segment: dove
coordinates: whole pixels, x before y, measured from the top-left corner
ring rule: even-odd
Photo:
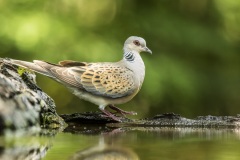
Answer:
[[[127,114],[136,115],[136,112],[130,111],[125,111],[115,106],[116,105],[125,103],[131,100],[140,90],[144,80],[145,74],[145,66],[140,54],[142,52],[147,52],[152,54],[152,51],[146,46],[146,42],[143,38],[135,36],[130,36],[125,42],[123,48],[123,57],[120,61],[116,62],[101,62],[91,63],[68,60],[61,61],[57,64],[50,63],[45,61],[35,60],[32,62],[10,59],[6,59],[4,60],[15,65],[26,68],[49,77],[58,82],[62,84],[73,92],[79,98],[90,102],[97,105],[104,114],[104,116],[108,117],[116,121],[121,122],[121,118],[112,113],[105,108],[108,107],[113,110],[125,116]]]

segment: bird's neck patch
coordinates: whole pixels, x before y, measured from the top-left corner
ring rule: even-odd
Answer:
[[[135,58],[134,53],[133,54],[130,50],[129,52],[125,52],[124,55],[124,59],[129,62],[134,62]]]

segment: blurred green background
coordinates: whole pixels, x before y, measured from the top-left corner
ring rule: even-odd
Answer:
[[[235,115],[240,112],[240,26],[240,1],[234,0],[152,0],[145,1],[129,0],[45,0],[0,0],[0,56],[29,61],[36,59],[49,61],[54,63],[67,59],[90,62],[117,61],[122,58],[122,49],[124,41],[131,35],[141,36],[146,40],[149,48],[153,51],[153,55],[142,54],[146,67],[146,76],[141,92],[130,102],[119,106],[126,110],[133,110],[138,112],[138,117],[144,117],[166,112],[174,112],[189,117],[200,115]],[[38,74],[37,79],[39,86],[55,100],[58,113],[71,113],[98,110],[95,105],[78,99],[65,88],[49,78]]]

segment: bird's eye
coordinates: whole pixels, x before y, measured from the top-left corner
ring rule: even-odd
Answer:
[[[133,41],[133,42],[136,46],[140,46],[140,42],[137,40]]]

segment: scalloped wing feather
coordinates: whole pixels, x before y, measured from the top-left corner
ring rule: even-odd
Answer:
[[[133,72],[129,70],[126,68],[115,65],[107,64],[94,64],[88,67],[83,67],[85,68],[85,72],[83,72],[81,76],[78,80],[82,80],[80,82],[84,89],[89,92],[96,95],[108,97],[115,98],[123,97],[131,94],[135,91],[133,77]]]

